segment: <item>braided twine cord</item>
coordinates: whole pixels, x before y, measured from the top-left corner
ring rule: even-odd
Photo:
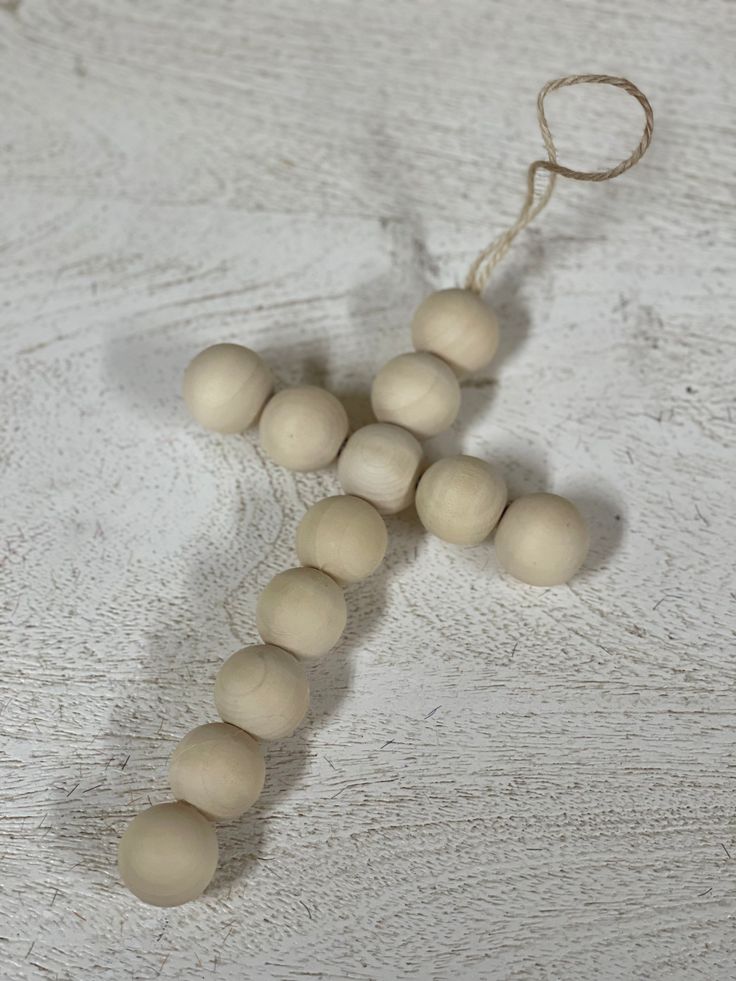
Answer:
[[[536,160],[528,167],[526,199],[517,220],[512,225],[477,256],[469,271],[465,284],[466,288],[480,294],[484,291],[493,270],[506,255],[517,235],[532,222],[547,204],[553,192],[557,175],[579,181],[600,182],[612,179],[632,168],[642,157],[649,147],[653,131],[653,110],[646,96],[631,82],[624,78],[606,75],[584,74],[563,77],[548,82],[540,91],[537,100],[537,113],[539,125],[548,158]],[[558,163],[556,150],[544,110],[544,100],[548,94],[561,88],[578,84],[605,84],[620,88],[637,100],[644,111],[645,123],[643,134],[639,144],[627,158],[608,170],[586,172],[574,170]],[[540,170],[547,171],[550,176],[541,193],[537,195],[536,178]]]

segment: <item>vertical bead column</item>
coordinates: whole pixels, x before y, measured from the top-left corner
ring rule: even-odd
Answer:
[[[342,496],[325,499],[308,510],[298,529],[297,552],[304,565],[275,575],[257,600],[256,621],[263,643],[236,652],[223,664],[215,683],[215,703],[223,722],[202,725],[185,736],[174,750],[168,775],[176,803],[157,805],[138,815],[124,832],[119,851],[119,867],[123,881],[139,899],[157,906],[175,906],[195,898],[204,890],[215,872],[218,854],[215,832],[210,822],[236,819],[256,801],[263,787],[265,772],[260,741],[289,736],[302,720],[308,707],[309,689],[303,663],[315,663],[337,643],[345,627],[347,613],[341,583],[354,582],[372,573],[384,558],[387,541],[386,526],[377,511],[368,503],[355,497]]]

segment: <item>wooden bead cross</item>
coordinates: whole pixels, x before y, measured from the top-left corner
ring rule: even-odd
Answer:
[[[460,410],[460,377],[486,367],[496,352],[500,335],[496,316],[478,295],[515,236],[547,203],[555,173],[581,180],[605,180],[625,171],[643,155],[651,138],[651,107],[641,92],[625,79],[588,75],[555,80],[543,88],[537,106],[548,159],[530,165],[527,200],[516,224],[480,255],[472,267],[466,289],[446,289],[430,294],[417,309],[411,327],[414,351],[392,359],[376,374],[370,394],[376,422],[348,435],[348,415],[334,395],[312,385],[287,389],[274,394],[272,375],[257,353],[237,344],[218,344],[203,351],[187,366],[183,396],[192,416],[204,427],[222,433],[242,433],[258,419],[262,449],[277,463],[296,472],[324,468],[338,458],[337,472],[344,494],[319,501],[306,512],[297,530],[296,552],[301,565],[276,574],[257,600],[256,627],[263,642],[237,651],[222,665],[215,682],[215,705],[222,721],[198,726],[182,739],[173,753],[168,775],[174,801],[150,807],[132,820],[119,845],[119,870],[124,883],[140,900],[158,906],[176,906],[199,897],[212,879],[218,862],[218,844],[212,822],[236,819],[256,802],[264,785],[265,771],[261,742],[290,736],[306,715],[310,695],[305,666],[318,661],[339,642],[348,615],[342,586],[367,578],[382,562],[388,545],[383,515],[397,514],[414,502],[424,528],[447,542],[462,546],[479,544],[494,531],[499,564],[516,579],[536,587],[566,583],[583,564],[588,548],[588,530],[574,503],[550,493],[530,494],[508,504],[505,479],[488,462],[464,455],[442,459],[423,470],[421,440],[450,428]],[[611,171],[585,174],[559,166],[544,115],[542,101],[549,90],[583,82],[613,84],[638,98],[647,120],[643,139],[632,155]],[[535,176],[541,168],[553,175],[539,199],[535,198]]]

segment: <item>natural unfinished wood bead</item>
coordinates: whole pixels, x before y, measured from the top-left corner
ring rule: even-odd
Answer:
[[[204,891],[214,875],[218,859],[218,845],[214,828],[206,818],[190,804],[182,802],[154,805],[137,815],[128,826],[119,844],[118,862],[121,878],[129,890],[143,902],[160,907],[174,907],[195,899]]]
[[[316,386],[304,386],[284,390],[276,394],[268,403],[261,417],[259,431],[262,448],[274,462],[294,471],[308,471],[320,469],[329,465],[335,458],[347,435],[348,429],[348,419],[345,409],[334,395]]]
[[[460,377],[479,370],[488,365],[496,352],[499,340],[498,320],[494,312],[473,291],[455,288],[438,291],[431,294],[420,304],[414,316],[411,329],[415,350],[432,352],[448,363]]]
[[[247,429],[256,419],[273,388],[273,381],[270,371],[258,355],[247,347],[230,343],[221,343],[203,350],[189,364],[184,374],[183,393],[186,404],[192,416],[205,428],[223,433],[239,433]]]
[[[338,463],[338,477],[345,493],[360,497],[368,501],[382,514],[392,514],[400,512],[412,503],[417,479],[422,461],[422,448],[416,438],[405,429],[386,423],[376,423],[361,428],[350,437],[341,454]]]
[[[347,611],[342,589],[327,574],[311,568],[294,568],[276,575],[264,589],[257,601],[256,614],[257,629],[265,642],[284,648],[305,661],[317,661],[337,643],[346,625]]]
[[[385,523],[374,507],[366,501],[350,495],[340,495],[321,500],[308,510],[297,529],[296,549],[301,564],[322,570],[340,583],[352,583],[366,578],[380,565],[385,555],[388,538]]]
[[[495,536],[495,548],[500,565],[515,578],[534,586],[553,586],[567,582],[580,568],[586,557],[589,541],[587,526],[576,507],[567,499],[553,494],[537,493],[517,499],[509,506],[498,525]]]
[[[293,733],[305,716],[309,702],[309,687],[304,668],[294,656],[281,648],[270,645],[252,645],[236,652],[225,661],[218,673],[215,685],[215,701],[218,713],[225,722],[233,724],[259,738],[269,740],[287,737]]]
[[[496,525],[507,502],[507,488],[504,480],[494,468],[483,460],[468,455],[459,455],[438,460],[427,469],[418,485],[415,502],[419,518],[426,529],[445,541],[459,545],[476,545],[485,539]]]
[[[224,723],[210,723],[195,728],[182,739],[174,751],[169,768],[169,779],[174,796],[194,805],[211,820],[229,820],[237,817],[250,808],[260,795],[264,785],[265,767],[262,752],[257,740],[237,727]]]
[[[442,360],[431,353],[415,352],[400,355],[389,361],[376,375],[371,389],[371,402],[374,414],[379,421],[400,425],[420,438],[428,438],[446,430],[452,425],[460,408],[461,394],[457,379],[452,369]]]

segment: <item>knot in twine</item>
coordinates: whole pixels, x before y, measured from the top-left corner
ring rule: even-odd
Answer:
[[[642,157],[650,145],[653,129],[653,110],[646,96],[628,79],[608,75],[584,74],[558,78],[547,83],[541,90],[537,98],[537,113],[539,125],[548,159],[535,160],[529,167],[527,174],[527,192],[525,202],[515,223],[480,253],[470,268],[465,284],[466,288],[478,294],[483,292],[494,268],[506,255],[519,232],[526,228],[548,203],[554,189],[557,175],[579,181],[600,182],[612,179],[632,168]],[[642,138],[633,153],[611,169],[599,171],[577,171],[558,163],[556,150],[544,110],[544,100],[548,93],[564,87],[587,83],[594,84],[606,84],[622,89],[638,101],[644,111],[645,123]],[[550,176],[541,194],[537,197],[536,176],[540,170],[547,171]]]

